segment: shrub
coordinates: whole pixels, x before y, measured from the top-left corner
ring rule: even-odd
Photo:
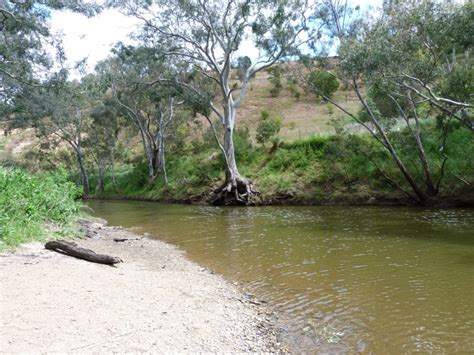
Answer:
[[[262,110],[261,114],[261,118],[259,123],[256,129],[256,139],[258,143],[263,144],[269,141],[271,137],[276,136],[279,132],[281,128],[282,122],[281,118],[277,117],[278,118],[269,118],[268,112]]]
[[[248,127],[244,127],[234,130],[234,144],[236,159],[238,162],[238,164],[249,164],[255,159],[256,155],[256,151],[252,145],[250,138],[250,132]]]
[[[272,85],[272,87],[270,90],[270,94],[273,98],[279,96],[280,92],[281,91],[283,87],[282,82],[282,72],[283,72],[282,68],[278,66],[275,66],[268,69],[267,70],[267,71],[270,75],[270,81]]]
[[[287,86],[289,93],[290,91],[291,96],[295,97],[297,101],[299,101],[301,97],[301,93],[300,92],[296,86],[296,84],[292,81],[290,81]]]
[[[312,71],[309,76],[309,81],[310,85],[316,89],[322,95],[327,97],[331,97],[334,92],[336,92],[339,86],[339,83],[336,77],[330,73],[325,71]]]
[[[40,239],[45,236],[44,227],[46,223],[52,223],[60,234],[66,231],[71,222],[79,213],[80,204],[77,200],[80,194],[80,189],[75,185],[67,180],[67,174],[63,171],[41,175],[30,175],[19,169],[9,169],[0,167],[0,249],[11,246],[15,246],[32,239]]]

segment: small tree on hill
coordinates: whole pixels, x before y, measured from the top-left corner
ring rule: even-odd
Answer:
[[[308,77],[308,84],[315,90],[317,94],[324,98],[326,97],[330,98],[336,92],[339,87],[339,83],[335,75],[327,71],[323,71],[315,70],[310,73]]]
[[[257,142],[263,145],[269,141],[270,139],[278,134],[281,128],[281,119],[275,118],[271,118],[267,111],[261,111],[261,118],[256,130],[256,138]]]

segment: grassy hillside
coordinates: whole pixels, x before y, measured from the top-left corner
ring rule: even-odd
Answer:
[[[254,79],[250,90],[239,111],[238,118],[240,126],[248,126],[253,133],[260,118],[260,114],[263,110],[268,112],[273,116],[282,118],[282,128],[279,135],[286,140],[322,134],[326,135],[335,131],[330,124],[333,120],[345,116],[338,109],[329,104],[325,103],[318,99],[315,94],[311,92],[306,92],[302,87],[296,87],[301,96],[298,100],[292,95],[287,80],[282,80],[283,87],[278,96],[274,97],[271,94],[272,84],[269,79],[270,75],[265,72],[260,72]],[[357,112],[359,104],[352,92],[340,89],[334,95],[334,100],[350,112]]]

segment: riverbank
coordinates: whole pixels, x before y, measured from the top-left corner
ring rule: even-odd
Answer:
[[[339,192],[333,195],[329,194],[324,198],[314,198],[289,194],[285,194],[270,196],[267,195],[256,200],[255,205],[258,206],[357,206],[400,207],[413,207],[420,206],[413,201],[403,196],[397,196],[374,192],[367,195],[354,194],[350,190],[345,192]],[[139,194],[131,194],[127,195],[107,193],[83,196],[83,200],[101,200],[134,201],[154,202],[168,204],[201,205],[209,205],[209,198],[213,188],[209,186],[207,194],[199,194],[193,195],[192,193],[185,197],[178,198],[168,197],[154,197],[146,192]],[[464,207],[474,207],[474,187],[467,188],[455,195],[451,196],[441,196],[430,201],[425,207],[443,208]]]
[[[275,142],[272,147],[252,144],[249,132],[240,130],[235,133],[238,165],[240,173],[252,181],[260,193],[254,202],[259,205],[323,205],[368,206],[414,206],[418,200],[414,197],[411,188],[397,166],[386,152],[374,143],[373,139],[365,135],[337,135],[308,137],[288,142]],[[100,176],[93,172],[90,177],[90,185],[96,187],[91,194],[99,198],[119,197],[126,199],[181,203],[204,203],[212,199],[212,192],[222,185],[225,168],[224,160],[214,145],[201,143],[186,147],[178,154],[168,153],[167,184],[160,174],[151,179],[146,164],[138,157],[133,163],[117,164],[115,169]],[[429,144],[427,153],[432,161],[433,178],[440,191],[426,201],[425,206],[459,207],[474,206],[474,186],[472,179],[474,168],[471,157],[474,153],[474,146],[471,133],[462,128],[454,128],[449,143],[449,159],[445,161],[445,170],[440,171],[439,150],[439,133],[434,126],[428,124],[424,138]],[[403,132],[396,132],[393,137],[400,141],[400,153],[403,161],[414,161],[418,160],[416,149],[403,143]],[[413,165],[413,174],[417,186],[424,191],[426,186],[422,170]],[[77,175],[74,179],[79,182]]]
[[[106,227],[103,220],[83,221],[86,238],[78,241],[79,245],[97,252],[120,257],[124,262],[115,267],[111,267],[88,262],[46,250],[40,242],[27,243],[14,252],[0,254],[1,297],[0,302],[1,315],[0,352],[6,353],[23,352],[158,352],[162,353],[177,352],[279,352],[279,346],[271,320],[271,312],[253,302],[221,277],[187,260],[181,251],[168,244],[137,235],[116,227]],[[114,238],[129,239],[123,242],[113,242]]]

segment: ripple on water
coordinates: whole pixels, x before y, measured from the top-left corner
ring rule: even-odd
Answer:
[[[291,348],[297,352],[346,353],[362,352],[389,353],[474,353],[474,234],[474,211],[466,209],[444,210],[397,208],[284,207],[247,208],[213,208],[202,206],[170,206],[154,205],[124,202],[92,203],[91,207],[112,224],[119,224],[126,227],[140,226],[143,230],[183,248],[191,258],[232,279],[245,282],[245,288],[258,298],[266,300],[280,312],[279,323]]]

